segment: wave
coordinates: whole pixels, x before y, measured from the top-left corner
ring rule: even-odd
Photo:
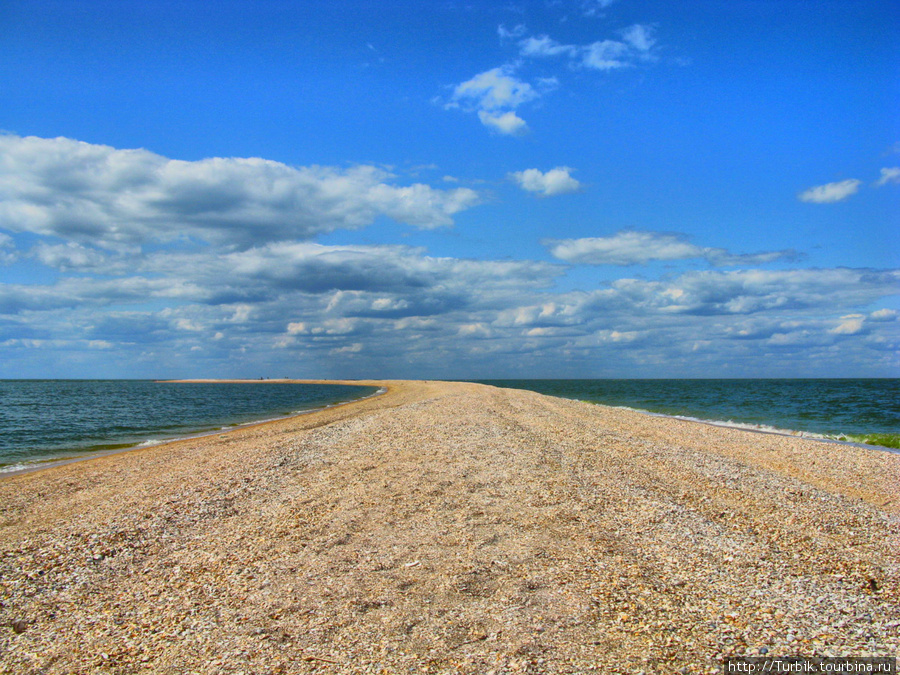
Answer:
[[[381,387],[372,393],[361,397],[350,397],[315,407],[297,410],[274,416],[269,415],[259,418],[206,429],[200,428],[184,434],[173,435],[161,434],[138,440],[116,443],[97,443],[80,447],[72,447],[64,449],[47,450],[42,456],[8,463],[0,463],[0,475],[25,472],[116,453],[137,450],[163,444],[223,434],[244,428],[313,413],[385,394],[388,389]]]
[[[893,452],[900,453],[900,434],[827,434],[791,429],[780,428],[764,424],[752,423],[730,420],[707,419],[692,416],[662,413],[626,406],[617,406],[605,404],[594,401],[582,401],[593,404],[653,416],[705,424],[718,427],[738,429],[752,432],[794,437],[817,441],[874,448]]]

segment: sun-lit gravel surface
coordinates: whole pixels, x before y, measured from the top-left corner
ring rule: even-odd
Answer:
[[[349,405],[267,424],[0,479],[0,673],[203,673],[713,673],[726,655],[900,655],[900,454],[709,426],[504,389],[464,383],[388,382],[389,393]]]

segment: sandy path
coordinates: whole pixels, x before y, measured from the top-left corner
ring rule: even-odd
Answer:
[[[900,455],[658,418],[525,392],[459,383],[393,382],[384,396],[301,417],[0,480],[0,633],[0,673],[519,673],[637,673],[714,672],[729,653],[895,655],[900,651]]]

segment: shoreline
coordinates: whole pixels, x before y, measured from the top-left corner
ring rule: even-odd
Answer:
[[[75,449],[61,452],[84,453],[32,462],[15,469],[0,467],[0,479],[69,464],[107,456],[153,448],[170,443],[223,434],[253,426],[274,422],[348,404],[386,393],[381,387],[378,391],[363,397],[326,406],[293,412],[292,414],[239,423],[215,430],[192,432],[182,435],[143,440],[135,443],[124,444],[120,447],[93,450],[89,448],[82,450]],[[263,380],[249,380],[229,379],[225,380],[205,379],[184,379],[182,380],[151,380],[156,383],[262,383],[269,382],[283,384],[342,384],[348,386],[376,386],[360,384],[356,381],[275,379]]]
[[[123,447],[104,450],[85,450],[86,454],[40,461],[13,470],[0,468],[0,481],[7,477],[39,471],[49,468],[107,456],[147,449],[175,442],[224,434],[247,427],[279,421],[333,407],[345,405],[386,393],[382,391],[385,380],[349,380],[278,378],[252,379],[228,378],[224,379],[206,378],[190,378],[186,379],[160,379],[151,381],[157,383],[190,383],[213,384],[217,383],[248,384],[310,384],[379,387],[379,391],[364,397],[329,406],[296,412],[285,416],[261,419],[235,425],[231,427],[166,438],[146,440]],[[691,416],[655,412],[651,410],[615,405],[583,399],[559,397],[592,405],[666,419],[670,419],[722,428],[801,439],[821,443],[877,450],[900,455],[900,449],[888,446],[834,438],[812,432],[771,427],[764,428],[748,423],[720,420],[705,419]],[[446,380],[435,380],[434,382],[455,382]],[[462,380],[467,383],[476,381]]]
[[[796,438],[821,443],[842,445],[890,452],[896,454],[900,454],[900,449],[887,446],[854,441],[842,440],[813,432],[777,428],[773,427],[764,428],[760,425],[753,425],[749,423],[705,419],[691,416],[659,413],[653,411],[625,406],[617,406],[580,399],[570,399],[615,409],[633,412],[650,416],[672,419],[692,423],[697,423],[719,428],[740,430],[752,433],[767,434],[791,438]]]
[[[379,380],[386,393],[331,408],[206,437],[183,440],[23,474],[0,481],[0,673],[136,672],[259,673],[554,673],[713,672],[726,656],[767,654],[894,656],[900,649],[900,564],[895,555],[900,538],[900,458],[895,454],[662,418],[523,391],[466,383]]]

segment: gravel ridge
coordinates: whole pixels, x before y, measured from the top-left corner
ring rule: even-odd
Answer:
[[[900,635],[900,454],[724,428],[472,383],[409,381],[357,381],[387,387],[383,395],[306,415],[0,479],[0,674],[68,673],[473,673],[717,673],[728,655],[899,655]]]

